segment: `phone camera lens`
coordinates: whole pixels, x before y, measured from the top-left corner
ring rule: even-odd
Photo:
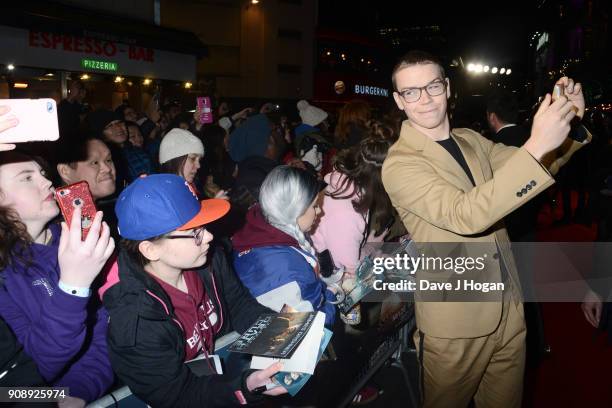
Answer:
[[[77,206],[81,206],[82,204],[82,203],[81,199],[75,199],[74,201],[74,205]]]

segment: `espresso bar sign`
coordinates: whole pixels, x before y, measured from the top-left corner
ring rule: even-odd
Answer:
[[[390,96],[387,89],[374,86],[369,86],[365,85],[355,84],[354,91],[355,94],[362,95],[381,96],[386,97]]]
[[[92,38],[88,36],[83,37],[62,33],[42,32],[0,25],[0,48],[3,61],[9,61],[18,66],[37,67],[56,70],[96,72],[148,78],[190,81],[195,80],[196,64],[196,56],[167,50],[155,49],[115,41],[113,36]]]
[[[70,35],[44,32],[29,31],[29,46],[86,54],[105,55],[103,56],[112,57],[122,53],[126,54],[130,60],[154,62],[154,50],[147,48],[96,39],[79,37]]]

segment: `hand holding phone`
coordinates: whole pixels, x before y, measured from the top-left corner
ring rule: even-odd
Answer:
[[[102,222],[102,212],[97,212],[91,225],[90,232],[85,240],[81,240],[82,234],[80,222],[81,216],[81,206],[77,206],[73,209],[70,221],[70,228],[66,222],[62,223],[61,233],[58,250],[58,262],[60,269],[60,281],[67,285],[82,288],[89,288],[113,252],[115,247],[114,241],[110,236],[110,230],[107,224]]]
[[[199,122],[201,124],[208,124],[213,123],[213,115],[211,106],[211,102],[209,97],[197,97],[197,111],[200,111]]]
[[[0,99],[0,132],[2,132],[1,143],[17,143],[33,141],[54,141],[59,139],[59,132],[56,103],[53,99],[47,98],[40,99]],[[10,115],[5,117],[3,116],[10,111]]]
[[[10,106],[0,106],[0,134],[6,130],[14,127],[18,125],[19,121],[14,115],[9,114],[10,110]],[[16,146],[13,144],[0,143],[0,151],[4,151],[13,150]],[[0,137],[0,142],[2,139]]]
[[[553,89],[552,98],[553,102],[560,98],[560,97],[565,95],[565,88],[563,84],[561,83],[556,83]]]
[[[572,78],[566,77],[562,77],[555,84],[552,95],[553,101],[562,95],[566,97],[573,105],[572,109],[578,118],[581,119],[584,117],[585,109],[585,100],[581,83],[575,82]]]
[[[330,251],[327,249],[317,254],[319,265],[320,274],[325,278],[330,277],[333,273],[335,268],[334,263],[332,259]]]
[[[82,240],[85,240],[90,230],[97,212],[94,201],[90,192],[88,184],[85,180],[56,189],[55,194],[56,198],[63,216],[69,227],[71,227],[74,212],[76,208],[80,209],[81,218],[80,227],[82,231]]]

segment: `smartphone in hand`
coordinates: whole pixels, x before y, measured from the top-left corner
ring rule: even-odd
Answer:
[[[320,274],[326,278],[331,276],[334,272],[334,263],[330,253],[327,249],[317,254],[318,259],[320,268]]]
[[[199,123],[204,124],[208,124],[213,123],[213,115],[211,106],[211,102],[209,97],[197,97],[197,108],[200,112]]]
[[[56,189],[55,196],[63,216],[69,228],[74,210],[77,206],[81,208],[81,228],[82,234],[81,239],[85,240],[92,225],[97,211],[95,205],[94,201],[89,189],[87,181],[82,181]]]
[[[556,84],[553,89],[552,98],[552,100],[553,102],[560,98],[561,96],[565,95],[565,91],[564,86],[563,84]]]
[[[3,132],[0,139],[2,143],[17,143],[35,141],[54,141],[59,139],[59,129],[56,103],[53,99],[47,98],[39,99],[0,99],[0,106],[6,106],[10,107],[10,114],[15,116],[19,121],[18,125]]]

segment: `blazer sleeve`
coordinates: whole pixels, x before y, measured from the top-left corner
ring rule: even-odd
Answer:
[[[578,128],[571,129],[573,133],[581,132],[585,134],[585,141],[581,142],[568,137],[559,148],[547,154],[542,158],[541,163],[548,171],[553,176],[557,174],[561,167],[569,161],[573,154],[592,140],[592,134],[583,125]],[[512,155],[517,148],[510,146],[506,146],[500,143],[494,143],[483,137],[479,136],[479,140],[481,145],[488,153],[491,164],[494,171],[502,166]]]
[[[592,135],[585,126],[581,126],[571,131],[575,133],[585,133],[585,140],[581,142],[568,137],[563,144],[559,148],[545,156],[542,161],[547,167],[552,175],[556,175],[562,166],[566,164],[577,151],[592,141]]]
[[[514,210],[555,182],[550,175],[525,149],[496,145],[490,142],[490,153],[494,177],[466,192],[454,186],[439,175],[431,163],[427,162],[423,157],[413,153],[403,154],[401,150],[396,151],[385,161],[382,173],[384,186],[395,206],[413,213],[436,227],[461,235],[471,235],[483,232]]]

